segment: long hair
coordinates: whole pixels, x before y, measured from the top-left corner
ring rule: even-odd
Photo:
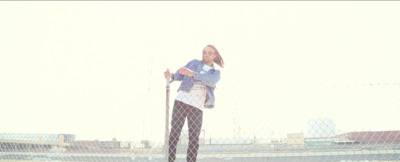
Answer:
[[[224,67],[224,63],[223,59],[218,51],[215,46],[214,46],[210,44],[205,47],[210,47],[214,49],[216,56],[214,60],[214,63],[218,64],[222,69]]]

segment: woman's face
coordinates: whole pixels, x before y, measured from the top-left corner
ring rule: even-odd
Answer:
[[[203,51],[203,62],[208,65],[211,65],[213,62],[216,56],[214,49],[212,47],[208,47],[208,46],[204,48]]]

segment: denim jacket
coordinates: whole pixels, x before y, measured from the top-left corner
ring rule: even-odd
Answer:
[[[178,91],[180,90],[188,92],[190,91],[194,84],[194,80],[199,81],[206,85],[206,99],[205,103],[204,108],[210,108],[208,109],[214,108],[215,99],[214,92],[216,85],[216,84],[220,79],[220,71],[215,69],[216,68],[210,69],[207,73],[203,74],[199,74],[202,69],[204,65],[202,61],[194,59],[185,65],[185,67],[190,69],[194,72],[194,76],[190,77],[185,75],[181,75],[177,69],[177,71],[174,75],[173,80],[171,80],[171,82],[176,81],[182,81]]]

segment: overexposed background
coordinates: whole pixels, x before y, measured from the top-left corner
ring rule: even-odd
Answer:
[[[329,118],[334,120],[337,132],[360,130],[400,130],[400,77],[399,73],[400,35],[400,2],[239,2],[197,2],[112,2],[108,1],[88,2],[0,2],[0,133],[65,133],[76,134],[77,139],[123,140],[136,141],[147,139],[160,142],[164,137],[165,105],[165,80],[162,73],[168,68],[173,72],[193,59],[201,59],[202,49],[209,43],[217,47],[226,63],[216,90],[216,107],[212,110],[205,110],[203,127],[207,137],[223,138],[252,137],[281,137],[286,133],[307,132],[307,121],[317,118]],[[171,89],[170,111],[179,83],[172,83]]]

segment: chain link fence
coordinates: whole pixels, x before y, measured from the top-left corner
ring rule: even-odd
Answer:
[[[337,134],[330,136],[322,136],[319,134],[313,137],[305,137],[304,133],[288,133],[285,138],[280,139],[256,137],[258,138],[246,138],[236,139],[232,138],[216,139],[210,139],[204,138],[204,131],[200,134],[199,143],[200,147],[196,150],[190,144],[190,133],[183,131],[179,138],[179,141],[175,142],[176,150],[175,156],[177,161],[191,161],[187,158],[188,154],[193,157],[193,151],[198,151],[197,161],[280,161],[318,161],[340,162],[369,161],[400,161],[400,131],[384,131],[352,132]],[[99,140],[88,141],[74,140],[75,136],[71,134],[3,134],[0,134],[1,149],[0,150],[0,161],[167,161],[168,157],[163,144],[158,146],[148,141],[143,141],[139,143],[113,140],[109,141],[97,141]]]
[[[178,98],[187,95],[178,94],[176,98],[169,98],[169,84],[167,84],[165,139],[161,143],[148,140],[143,140],[139,142],[112,140],[108,141],[96,140],[77,140],[74,134],[26,134],[0,133],[0,161],[106,161],[141,161],[145,162],[150,161],[193,161],[216,162],[223,161],[242,162],[246,161],[251,162],[359,162],[391,162],[400,161],[400,130],[366,131],[361,130],[349,131],[342,131],[336,127],[334,121],[329,118],[317,118],[309,120],[307,124],[307,132],[296,132],[288,133],[278,136],[272,132],[267,133],[262,125],[251,131],[243,131],[239,128],[235,128],[234,135],[229,132],[218,132],[224,136],[215,137],[211,135],[212,130],[202,129],[202,118],[204,106],[199,102],[198,96],[191,98]],[[196,107],[200,104],[200,108]]]

